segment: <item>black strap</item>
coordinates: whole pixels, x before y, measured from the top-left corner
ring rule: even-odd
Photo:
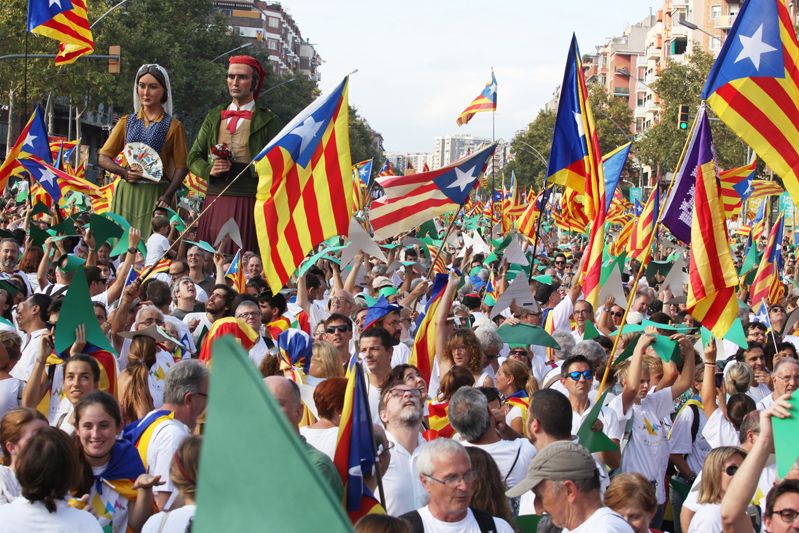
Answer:
[[[481,532],[482,533],[496,533],[497,529],[492,515],[487,512],[470,507],[471,510]],[[412,533],[424,533],[424,524],[420,514],[417,510],[404,514],[400,517],[408,521],[411,525],[411,529]]]
[[[404,514],[399,517],[406,520],[411,524],[411,533],[424,533],[424,525],[421,516],[417,510],[415,510]]]
[[[692,444],[696,442],[699,427],[700,419],[698,406],[693,404],[689,404],[688,408],[689,406],[693,414],[693,419],[691,429]]]
[[[519,458],[522,445],[520,441],[516,454],[515,458],[503,481],[506,485],[507,487],[507,481],[510,475],[515,467],[517,463]]]

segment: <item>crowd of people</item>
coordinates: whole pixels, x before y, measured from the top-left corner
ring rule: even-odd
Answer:
[[[727,340],[703,340],[680,295],[686,288],[663,285],[664,275],[632,287],[636,262],[620,265],[630,303],[608,296],[597,309],[582,298],[579,275],[584,242],[565,234],[544,236],[538,249],[510,235],[540,270],[535,275],[501,257],[500,243],[491,255],[466,244],[459,223],[441,246],[447,284],[426,324],[434,334],[431,360],[419,361],[420,319],[431,297],[432,249],[413,235],[386,243],[383,258],[358,251],[347,266],[335,250],[309,265],[278,293],[265,280],[251,220],[255,177],[243,164],[275,134],[276,118],[255,104],[265,71],[250,57],[232,59],[226,79],[233,103],[212,110],[191,150],[178,120],[172,118],[168,74],[159,65],[144,65],[137,73],[135,113],[121,118],[101,152],[101,166],[123,179],[111,210],[128,221],[126,249],[101,241],[86,212],[69,219],[74,223],[37,245],[28,228],[49,229],[57,221],[29,212],[4,224],[11,236],[0,240],[0,528],[4,531],[189,531],[194,518],[204,420],[213,373],[211,339],[222,322],[253,333],[249,358],[301,441],[305,455],[334,495],[343,499],[344,481],[334,462],[351,358],[362,360],[374,433],[375,468],[363,481],[378,505],[364,516],[352,516],[357,531],[498,532],[522,531],[621,532],[796,531],[799,527],[799,466],[780,478],[775,465],[773,419],[790,417],[790,397],[799,384],[797,297],[769,305],[765,321],[742,302],[739,316],[747,338],[743,348]],[[199,219],[199,233],[179,234],[171,207],[188,168],[209,179],[209,200],[219,202]],[[167,180],[145,184],[140,171],[114,162],[124,143],[145,142],[162,155]],[[492,309],[500,295],[518,275],[527,277],[531,300]],[[243,242],[236,270],[232,242],[210,245],[230,215],[238,221]],[[64,324],[74,324],[81,297],[92,311],[69,335],[69,346],[56,350]],[[209,158],[215,140],[232,146],[232,158]],[[181,211],[191,225],[200,210]],[[225,192],[234,174],[246,176]],[[167,258],[169,267],[148,269]],[[312,386],[312,400],[301,391]]]

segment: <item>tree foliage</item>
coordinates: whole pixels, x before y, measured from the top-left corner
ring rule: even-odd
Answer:
[[[510,175],[513,170],[520,184],[525,186],[531,184],[535,187],[540,187],[546,173],[555,120],[555,112],[542,109],[533,121],[529,123],[526,129],[519,132],[511,142],[511,148],[514,158],[503,170],[506,175]]]
[[[588,88],[589,98],[596,129],[598,134],[601,154],[603,155],[632,140],[631,126],[633,119],[633,112],[627,104],[627,97],[611,96],[600,84],[591,84]]]
[[[658,80],[652,84],[652,88],[658,96],[661,102],[660,121],[645,132],[637,143],[636,152],[639,159],[645,164],[651,165],[656,173],[661,172],[674,171],[688,135],[688,130],[680,130],[677,126],[677,122],[680,105],[687,105],[691,108],[692,119],[700,103],[701,93],[714,60],[711,54],[698,50],[689,56],[687,64],[671,62],[662,72]],[[712,111],[708,108],[718,163],[724,169],[746,164],[746,147],[734,133],[715,117]]]

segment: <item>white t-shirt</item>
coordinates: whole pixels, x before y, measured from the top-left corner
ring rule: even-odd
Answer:
[[[24,345],[21,352],[21,356],[19,360],[10,372],[11,377],[27,382],[32,372],[35,362],[41,351],[42,341],[43,336],[50,332],[44,328],[32,332],[29,339]]]
[[[739,433],[734,426],[723,414],[720,409],[716,409],[708,419],[701,433],[707,442],[711,449],[723,446],[740,446]]]
[[[774,398],[772,392],[757,402],[756,406],[757,410],[765,410],[771,407],[774,402]]]
[[[42,502],[32,502],[21,496],[9,504],[0,506],[0,522],[4,533],[72,533],[76,532],[87,533],[95,532],[99,533],[103,531],[96,518],[86,511],[76,509],[69,506],[65,500],[56,500],[56,512],[51,513],[47,510]]]
[[[160,233],[152,233],[147,240],[146,245],[147,252],[145,260],[145,267],[155,264],[164,254],[169,249],[170,245],[168,238]]]
[[[390,431],[386,430],[386,434],[389,441],[394,443],[391,453],[390,464],[382,479],[386,500],[386,510],[389,515],[398,516],[419,508],[427,504],[428,495],[421,484],[416,466],[416,460],[425,442],[421,434],[418,435],[418,443],[416,449],[411,453],[398,443]]]
[[[405,343],[400,343],[392,348],[392,352],[391,367],[393,368],[401,364],[407,364],[411,354],[411,350]]]
[[[693,442],[691,431],[694,421],[694,408],[685,405],[680,411],[675,419],[669,434],[669,452],[674,454],[687,455],[686,461],[692,472],[697,473],[701,470],[705,457],[711,448],[702,433],[708,419],[701,407],[695,405],[699,418],[699,422],[695,440]]]
[[[745,393],[749,396],[757,403],[761,401],[764,398],[772,394],[772,392],[767,385],[762,383],[759,383],[754,386],[751,386],[749,390]]]
[[[6,412],[19,406],[20,402],[19,401],[24,383],[16,378],[11,377],[6,379],[0,380],[0,419],[2,419]]]
[[[177,509],[167,512],[160,512],[153,515],[146,521],[140,533],[185,533],[188,523],[195,515],[196,509],[196,505],[186,505]]]
[[[461,443],[465,446],[471,446],[479,448],[490,454],[494,460],[499,470],[501,476],[508,488],[512,488],[525,478],[529,464],[535,456],[537,452],[536,448],[525,438],[520,438],[513,441],[507,440],[501,440],[495,443],[478,445],[464,441]]]
[[[668,463],[668,452],[667,429],[663,423],[663,419],[669,416],[673,410],[673,401],[671,387],[666,388],[649,394],[638,404],[634,404],[627,414],[623,413],[623,402],[621,396],[615,398],[611,405],[625,422],[632,417],[630,438],[622,454],[621,472],[639,472],[649,480],[656,483],[656,496],[659,505],[665,502],[665,489],[663,481]]]
[[[596,533],[600,532],[607,533],[633,533],[632,529],[622,516],[607,507],[601,507],[594,512],[590,517],[576,528],[571,530],[566,528],[562,529],[562,533]]]
[[[721,517],[720,504],[708,504],[699,504],[690,523],[687,533],[722,533],[722,521]]]
[[[171,492],[175,490],[169,475],[170,465],[175,452],[185,438],[190,436],[189,428],[179,420],[171,419],[160,424],[153,432],[147,452],[147,472],[153,475],[160,475],[165,484],[153,487],[153,492]]]
[[[22,488],[19,484],[14,471],[10,468],[0,464],[0,506],[7,504],[14,500],[17,497],[21,495]]]
[[[320,429],[305,426],[299,428],[300,434],[305,437],[307,443],[328,456],[332,460],[334,460],[337,439],[339,428],[335,427]]]
[[[480,529],[472,511],[467,508],[467,513],[463,520],[456,522],[446,522],[439,520],[432,515],[427,506],[417,509],[423,523],[425,533],[480,533]],[[506,521],[498,517],[493,517],[496,533],[512,533],[514,530]]]

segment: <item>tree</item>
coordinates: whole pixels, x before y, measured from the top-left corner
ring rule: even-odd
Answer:
[[[600,84],[591,84],[588,88],[589,98],[596,129],[598,134],[601,154],[603,155],[632,140],[631,126],[633,119],[633,113],[627,103],[627,97],[611,96]]]
[[[503,170],[506,175],[510,175],[512,171],[515,173],[520,185],[532,185],[537,188],[543,181],[547,169],[547,165],[555,122],[555,112],[542,109],[526,129],[518,133],[511,142],[511,151],[514,155],[514,158]]]
[[[699,49],[690,55],[686,64],[672,62],[663,70],[659,79],[651,85],[661,102],[660,121],[645,132],[637,144],[637,156],[645,164],[651,165],[655,171],[661,175],[668,171],[674,171],[687,138],[689,131],[678,129],[677,124],[679,105],[688,105],[693,113],[700,103],[701,93],[714,60],[711,55]],[[721,122],[717,120],[711,110],[707,108],[710,119],[717,159],[720,166],[725,169],[746,164],[746,147],[738,137]]]
[[[353,164],[357,162],[369,159],[373,159],[373,172],[378,171],[382,163],[383,157],[382,136],[373,130],[365,119],[359,115],[356,108],[350,106],[349,111],[350,150]]]

